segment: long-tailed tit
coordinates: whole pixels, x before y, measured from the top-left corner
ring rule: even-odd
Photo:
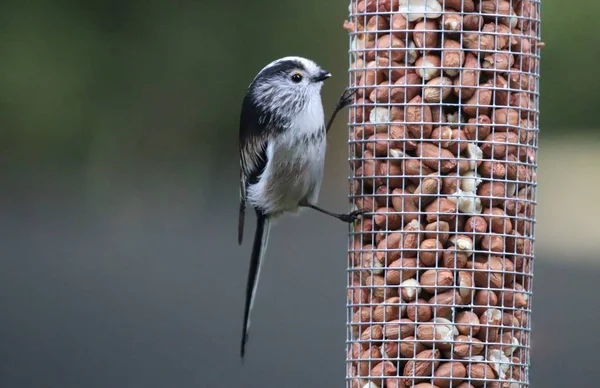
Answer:
[[[240,200],[238,234],[238,243],[242,243],[246,202],[256,211],[257,222],[247,282],[245,312],[240,355],[243,359],[250,323],[250,315],[254,302],[262,262],[267,244],[271,221],[285,213],[298,213],[301,208],[311,208],[346,222],[353,222],[362,212],[358,211],[347,214],[332,213],[316,206],[323,176],[326,150],[326,135],[337,113],[351,102],[352,94],[346,89],[326,126],[324,120],[324,113],[320,94],[323,82],[332,75],[309,59],[298,57],[284,57],[269,64],[260,71],[248,87],[241,110],[239,141],[240,161]]]

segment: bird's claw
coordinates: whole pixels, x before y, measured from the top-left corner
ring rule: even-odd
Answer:
[[[353,89],[346,88],[340,99],[338,103],[338,109],[342,109],[346,107],[352,103],[353,97],[358,91],[358,89]]]
[[[349,223],[351,223],[359,219],[360,219],[360,217],[366,213],[368,213],[364,210],[357,210],[347,214],[343,214],[342,221]]]

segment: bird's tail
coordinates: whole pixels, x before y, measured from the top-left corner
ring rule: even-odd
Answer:
[[[253,307],[262,263],[268,242],[270,227],[270,222],[269,218],[257,210],[257,225],[253,245],[249,270],[247,281],[245,307],[242,338],[241,343],[241,356],[243,360],[250,324],[250,314]]]

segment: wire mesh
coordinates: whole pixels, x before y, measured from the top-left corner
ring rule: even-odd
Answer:
[[[347,355],[347,388],[453,387],[529,387],[531,310],[533,269],[539,100],[540,0],[456,0],[353,0],[349,7],[349,19],[343,24],[350,37],[349,85],[358,92],[350,109],[350,196],[353,207],[368,212],[351,229],[348,252]]]

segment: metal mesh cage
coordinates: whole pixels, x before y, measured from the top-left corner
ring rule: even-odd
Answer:
[[[367,212],[364,217],[353,225],[349,240],[347,331],[347,388],[451,387],[528,387],[536,188],[540,30],[540,0],[352,0],[345,25],[350,37],[349,87],[358,90],[350,112],[351,203]]]

